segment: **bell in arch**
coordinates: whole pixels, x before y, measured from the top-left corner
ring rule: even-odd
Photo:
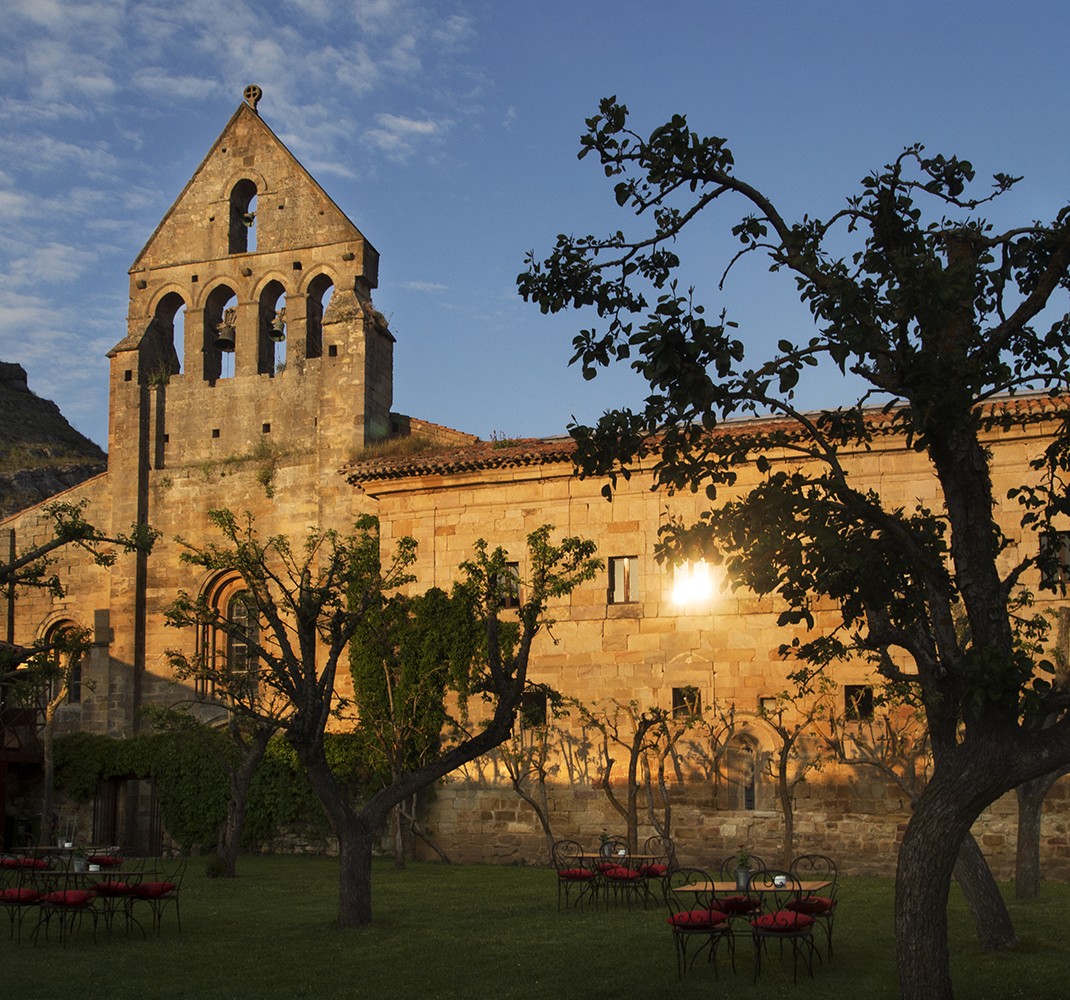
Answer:
[[[217,333],[214,345],[216,349],[225,352],[235,352],[235,334],[236,310],[232,307],[224,310],[222,320],[217,326]]]
[[[270,327],[270,336],[271,340],[277,343],[285,340],[285,307],[277,311]]]

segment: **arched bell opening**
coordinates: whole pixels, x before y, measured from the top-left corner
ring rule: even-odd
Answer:
[[[286,301],[285,291],[281,283],[273,280],[264,289],[260,296],[258,316],[258,373],[273,375],[284,370],[286,365],[287,350]]]
[[[306,310],[306,358],[320,358],[323,353],[323,318],[334,292],[334,283],[327,274],[319,274],[309,283]]]
[[[237,298],[230,286],[222,285],[214,289],[208,297],[204,312],[203,350],[204,358],[204,379],[211,382],[221,378],[231,378],[234,374],[237,328]]]
[[[256,231],[256,213],[257,191],[255,183],[248,179],[242,179],[232,188],[230,198],[230,215],[228,252],[232,254],[256,251],[257,236]]]
[[[186,303],[178,292],[170,292],[163,297],[157,305],[154,315],[154,328],[158,343],[157,347],[159,371],[149,373],[150,377],[158,377],[163,380],[172,375],[181,374],[184,366],[184,340]]]

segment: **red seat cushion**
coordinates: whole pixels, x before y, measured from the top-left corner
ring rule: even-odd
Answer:
[[[631,881],[642,877],[639,871],[623,866],[607,867],[603,872],[604,876],[611,880]]]
[[[728,920],[728,916],[719,910],[706,908],[695,908],[690,910],[682,911],[673,914],[665,921],[675,928],[699,930],[711,928]]]
[[[586,880],[595,878],[595,872],[585,868],[576,868],[572,869],[559,870],[558,874],[559,878],[570,880]]]
[[[112,855],[95,855],[87,857],[87,863],[99,865],[102,868],[116,867],[123,864],[123,858]]]
[[[0,859],[0,867],[10,869],[16,869],[19,865],[19,859],[14,857],[6,856],[1,858]]]
[[[19,887],[0,890],[0,903],[16,905],[35,902],[41,895],[40,891],[29,887]]]
[[[788,910],[780,910],[770,913],[764,914],[751,921],[751,925],[758,930],[776,933],[778,932],[791,933],[804,930],[814,923],[813,916]]]
[[[145,898],[158,898],[172,891],[177,887],[175,883],[163,881],[159,882],[144,882],[130,887],[130,894]]]
[[[95,893],[89,890],[73,889],[53,891],[41,897],[41,902],[55,906],[79,907],[87,905],[95,897]]]
[[[640,874],[649,877],[664,877],[668,872],[668,865],[657,863],[641,865],[639,869]]]

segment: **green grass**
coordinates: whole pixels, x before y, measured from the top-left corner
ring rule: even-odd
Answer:
[[[671,939],[660,910],[557,911],[554,872],[541,868],[415,864],[402,871],[378,862],[374,874],[374,924],[344,933],[335,927],[337,862],[328,858],[242,858],[237,880],[206,879],[203,859],[193,859],[182,888],[182,934],[168,910],[160,937],[99,933],[95,944],[88,923],[65,948],[55,940],[33,947],[26,932],[21,944],[0,935],[0,993],[15,1000],[102,1000],[176,998],[283,1000],[354,998],[615,998],[775,998],[855,997],[870,1000],[896,997],[891,880],[867,878],[843,880],[834,960],[792,986],[790,958],[779,964],[774,955],[754,988],[749,939],[740,941],[735,975],[722,955],[720,983],[701,961],[683,983],[677,983]],[[1045,884],[1040,900],[1010,904],[1022,945],[1014,954],[981,955],[957,894],[952,901],[953,972],[958,1000],[1018,997],[1045,1000],[1066,997],[1070,975],[1070,886]]]

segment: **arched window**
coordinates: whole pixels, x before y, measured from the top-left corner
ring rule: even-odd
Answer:
[[[323,320],[334,290],[333,282],[327,274],[319,274],[309,284],[306,310],[306,358],[320,358],[323,353]]]
[[[738,735],[730,741],[726,757],[728,808],[739,811],[752,811],[756,808],[759,758],[758,747],[752,739],[744,735]]]
[[[285,369],[287,352],[286,337],[286,300],[284,288],[278,281],[270,281],[259,298],[258,372],[272,375]]]
[[[259,640],[259,616],[258,611],[248,592],[243,590],[231,597],[227,609],[227,619],[233,629],[227,633],[226,654],[226,670],[233,692],[244,700],[251,700],[257,694],[257,678],[258,662],[254,647]]]
[[[230,254],[253,252],[256,248],[256,212],[257,190],[255,183],[247,178],[237,182],[231,192],[230,201],[229,242],[228,250]]]
[[[226,626],[205,624],[199,631],[197,655],[202,667],[194,680],[195,694],[202,699],[223,696],[247,702],[255,698],[257,691],[258,662],[254,647],[259,641],[259,617],[257,609],[240,577],[226,576],[213,581],[204,593],[208,604],[226,622]]]
[[[65,704],[80,704],[82,699],[82,658],[80,652],[71,652],[70,642],[81,629],[72,621],[62,621],[52,626],[46,636],[46,642],[55,645],[50,654],[50,667],[47,699],[50,703],[58,697],[64,697]]]
[[[183,371],[184,348],[185,303],[181,295],[174,291],[164,296],[156,307],[155,316],[157,334],[160,339],[160,351],[162,367],[165,371],[161,371],[159,375],[179,374]]]
[[[237,348],[237,299],[233,290],[224,284],[214,289],[208,297],[204,311],[204,324],[202,346],[204,361],[204,379],[212,383],[218,379],[232,377],[234,373],[234,355]]]

